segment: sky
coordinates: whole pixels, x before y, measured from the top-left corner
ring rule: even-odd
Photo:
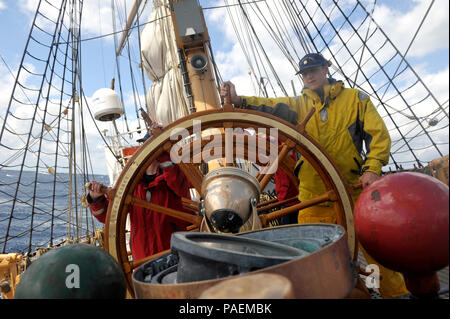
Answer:
[[[407,59],[417,73],[429,87],[440,103],[448,102],[449,82],[449,2],[445,0],[435,0],[426,20],[419,32],[413,46],[407,48],[426,11],[430,7],[431,0],[396,1],[378,0],[373,15],[374,19],[401,52],[407,52]],[[20,63],[38,0],[0,0],[0,116],[4,117],[14,81],[10,71],[16,75]],[[222,0],[200,0],[203,7],[215,57],[223,80],[230,80],[235,84],[239,95],[255,95],[259,93],[249,75],[249,67],[233,29]],[[89,100],[98,89],[110,86],[111,78],[116,77],[116,63],[114,59],[114,37],[110,35],[91,40],[87,40],[82,43],[83,90]],[[106,0],[90,0],[84,2],[82,26],[82,39],[87,39],[111,33],[113,29],[111,3]],[[287,63],[278,50],[270,45],[268,37],[261,40],[267,44],[267,52],[289,94],[293,95],[292,80],[297,94],[301,89],[301,83],[295,75],[297,62]],[[88,122],[86,129],[94,172],[98,174],[107,174],[104,157],[103,143],[92,123]],[[123,82],[124,103],[127,108],[127,124],[122,120],[117,121],[120,131],[127,127],[133,130],[137,127],[135,107],[135,97],[140,104],[144,98],[144,94],[133,97],[130,81],[124,77]],[[128,13],[134,0],[116,1],[117,10],[127,8]],[[342,37],[348,37],[348,44],[352,45],[351,33],[342,29]],[[121,53],[120,68],[127,67],[125,54]],[[101,129],[114,130],[110,124],[97,123]],[[143,12],[141,19],[147,20],[150,14],[150,7]],[[118,29],[123,28],[125,16],[115,25]],[[125,137],[130,140],[135,140],[144,134],[143,133]],[[341,0],[339,3],[351,5],[354,0]],[[363,1],[371,10],[373,1]],[[277,94],[282,93],[275,87],[272,93]],[[151,82],[146,78],[146,89]],[[256,31],[264,28],[256,25]],[[448,132],[443,138],[448,141]],[[309,0],[308,5],[315,2]]]

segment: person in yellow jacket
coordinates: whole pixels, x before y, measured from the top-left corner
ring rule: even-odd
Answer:
[[[388,163],[391,144],[390,136],[382,119],[367,94],[359,90],[344,87],[344,83],[327,77],[331,63],[318,53],[311,53],[303,57],[299,63],[300,72],[305,86],[300,97],[265,98],[259,97],[238,96],[234,85],[230,82],[223,83],[220,94],[224,97],[230,89],[231,101],[236,107],[259,110],[279,117],[295,125],[303,119],[310,109],[314,107],[316,111],[306,126],[306,130],[326,151],[333,159],[342,173],[346,181],[351,185],[360,182],[364,188],[380,177],[382,167]],[[318,173],[306,160],[301,158],[298,162],[295,171],[299,179],[299,201],[305,201],[323,194],[326,190]],[[402,275],[385,268],[374,261],[360,245],[369,265],[374,263],[379,266],[381,278],[379,290],[383,298],[390,298],[408,294]],[[336,223],[335,213],[330,204],[323,204],[300,210],[298,217],[298,223]],[[355,201],[361,191],[352,194]]]

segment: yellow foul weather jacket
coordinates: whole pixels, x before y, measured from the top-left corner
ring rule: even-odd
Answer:
[[[382,166],[388,164],[391,142],[390,137],[385,124],[367,95],[357,89],[345,88],[343,82],[329,79],[329,84],[324,86],[323,97],[319,97],[317,93],[308,89],[304,89],[301,96],[295,98],[291,97],[275,98],[248,97],[242,96],[242,107],[266,112],[282,118],[294,124],[299,123],[313,106],[316,110],[306,126],[306,132],[322,146],[335,162],[346,180],[350,184],[356,184],[362,172],[370,171],[380,175]],[[301,158],[297,164],[296,171],[299,181],[299,201],[305,201],[323,194],[326,190],[318,174],[306,160]],[[353,194],[355,199],[358,194]]]

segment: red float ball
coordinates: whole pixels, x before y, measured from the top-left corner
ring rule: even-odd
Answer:
[[[439,270],[449,264],[449,187],[433,177],[418,173],[403,172],[388,175],[379,179],[364,189],[356,203],[354,213],[355,228],[358,239],[362,245],[373,258],[386,267],[399,272],[422,274]]]

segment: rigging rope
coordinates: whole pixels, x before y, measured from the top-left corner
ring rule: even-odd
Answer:
[[[406,56],[418,34],[430,11],[435,1],[436,0],[432,0],[432,1],[428,7],[428,8],[419,25],[413,37],[408,46],[408,47],[403,55],[403,58],[406,57]],[[394,73],[393,77],[394,79],[396,75],[403,61],[403,59],[399,64]],[[390,86],[391,82],[390,81],[384,92],[382,96],[383,99],[388,90]],[[373,10],[372,13],[373,15]]]
[[[408,105],[408,103],[400,92],[396,85],[395,84],[384,69],[383,67],[375,56],[374,57],[371,51],[367,46],[367,49],[372,55],[377,64],[381,69],[385,76],[389,78],[394,88],[399,95],[403,102],[407,105]],[[440,150],[436,145],[432,138],[429,135],[425,129],[420,122],[418,122],[421,127],[425,133],[428,137],[430,141],[435,147],[436,151],[438,152],[440,156],[444,156]],[[342,11],[338,6],[339,10],[348,22],[348,17]],[[410,108],[410,112],[412,113],[414,117],[416,117],[415,112],[409,107]],[[354,31],[355,33],[356,31],[351,23],[350,25]],[[417,159],[416,155],[411,151],[412,155]],[[418,160],[419,167],[423,166],[421,165]],[[362,40],[359,35],[359,34],[356,35]],[[408,143],[405,138],[405,143],[408,144]],[[337,4],[336,0],[332,0],[336,3]]]
[[[140,60],[140,64],[139,64],[141,72],[141,78],[143,87],[143,91],[145,95],[147,91],[146,86],[146,82],[144,74],[143,62],[142,57],[143,59],[143,54],[139,54]],[[138,35],[138,48],[139,52],[142,52],[142,47],[140,34],[141,30],[140,26],[139,13],[136,20],[137,21]],[[145,108],[146,112],[148,112],[148,102],[146,98],[144,98]],[[147,124],[145,120],[143,121],[144,125],[148,131],[150,129]],[[141,119],[138,115],[138,128],[140,128],[140,119]],[[144,6],[145,8],[145,3]]]
[[[28,235],[28,253],[36,245],[35,234],[42,233],[49,236],[46,242],[52,245],[55,237],[62,236],[54,231],[62,217],[72,209],[71,205],[64,209],[58,207],[57,200],[63,199],[62,195],[58,195],[57,190],[61,191],[61,186],[68,188],[73,183],[62,179],[58,169],[74,168],[75,192],[77,188],[77,172],[85,175],[88,155],[81,110],[80,121],[81,161],[79,166],[76,160],[65,167],[68,152],[75,154],[75,137],[72,133],[72,141],[63,142],[64,135],[68,138],[72,131],[61,126],[63,120],[73,128],[74,124],[67,115],[69,111],[75,112],[76,84],[76,76],[82,77],[78,69],[79,48],[71,43],[79,43],[79,25],[75,22],[81,20],[81,9],[77,11],[75,1],[71,1],[72,10],[68,9],[68,1],[62,1],[58,16],[51,19],[53,28],[53,39],[45,40],[51,42],[50,47],[35,35],[35,29],[46,35],[51,34],[38,25],[37,16],[43,16],[42,12],[48,12],[43,6],[47,1],[40,1],[32,24],[27,42],[17,74],[14,78],[14,86],[0,133],[0,146],[4,150],[17,150],[0,168],[18,168],[18,178],[13,182],[1,182],[0,187],[14,190],[10,192],[0,191],[11,199],[4,202],[9,206],[10,212],[1,222],[5,222],[6,230],[1,239],[4,253],[10,241]],[[20,76],[22,69],[31,75],[28,79],[40,83],[36,92],[36,102],[32,102],[26,91],[31,91]],[[64,222],[81,230],[85,227],[87,233],[89,228],[88,221],[82,222],[80,217],[74,222],[65,218]],[[26,61],[30,58],[37,61],[45,61],[44,65],[38,66],[42,71],[35,71],[25,67]],[[30,107],[32,116],[17,116],[20,105]],[[13,119],[20,120],[20,128],[28,126],[28,134],[13,129]],[[46,60],[31,52],[38,50],[38,45],[49,52]],[[29,228],[17,233],[16,222],[24,222],[29,221]],[[48,193],[42,193],[38,187],[46,184],[54,188]],[[51,175],[50,180],[45,180],[40,173],[44,166]],[[69,106],[63,110],[65,96],[70,96]],[[64,21],[65,17],[70,19],[72,25],[68,28]],[[66,92],[66,84],[72,88],[72,95]],[[63,42],[63,30],[67,31],[67,39]],[[75,54],[73,59],[67,54],[69,49]],[[33,165],[29,154],[35,155],[36,159]],[[59,107],[59,112],[52,112],[51,107]],[[78,204],[76,200],[74,207],[78,215]],[[28,176],[33,176],[30,182],[25,182]],[[24,213],[20,206],[29,207]],[[72,144],[72,150],[68,151],[66,146]],[[56,81],[60,81],[60,88],[55,86]],[[20,138],[11,139],[11,133]],[[52,156],[54,163],[47,165]],[[59,75],[57,69],[61,67],[63,71]],[[15,92],[23,92],[22,96],[15,94]],[[33,169],[29,174],[25,169]],[[62,54],[63,60],[57,57]],[[16,160],[22,162],[15,165]],[[69,201],[73,198],[69,194]],[[60,46],[64,44],[65,50]],[[73,77],[72,81],[67,79]]]
[[[277,73],[274,68],[272,63],[271,63],[266,51],[265,51],[263,46],[249,18],[245,9],[242,5],[241,0],[238,0],[239,3],[244,17],[248,24],[259,47],[261,49],[264,56],[276,80],[278,85],[282,91],[285,95],[286,96],[288,96],[287,92],[284,87]]]
[[[119,84],[120,97],[122,105],[125,106],[123,96],[122,85],[120,68],[119,59],[116,55],[115,62],[116,60],[116,71],[118,76]],[[115,9],[115,5],[114,7],[115,0],[111,1],[112,16],[113,28],[114,32],[115,32],[117,28],[116,29]],[[130,132],[128,125],[127,117],[125,107],[123,108],[124,112],[123,117],[124,115],[124,121],[126,126],[126,130]],[[114,34],[114,47],[116,51],[118,46],[116,34]]]
[[[423,82],[422,80],[404,57],[403,56],[403,60],[407,65],[408,67],[414,74],[419,80],[425,89],[429,92],[430,92],[431,96],[436,103],[436,104],[440,105],[438,101],[428,88]],[[371,18],[377,26],[377,27],[386,38],[391,44],[395,49],[398,52],[400,52],[385,33],[384,32],[377,24],[371,15],[366,10],[366,12]],[[365,10],[364,6],[360,3],[360,0],[357,0],[357,1],[361,6],[361,7]],[[445,113],[448,119],[449,116],[448,113]]]
[[[354,81],[354,86],[357,82],[358,74],[361,69],[361,64],[366,46],[363,45],[362,48],[360,57],[359,61],[357,65],[356,73]],[[371,25],[372,20],[369,20],[369,24],[367,28],[365,39],[363,43],[367,43],[367,42],[369,38],[369,32]],[[373,14],[373,12],[374,12],[377,0],[374,0],[371,13]]]

